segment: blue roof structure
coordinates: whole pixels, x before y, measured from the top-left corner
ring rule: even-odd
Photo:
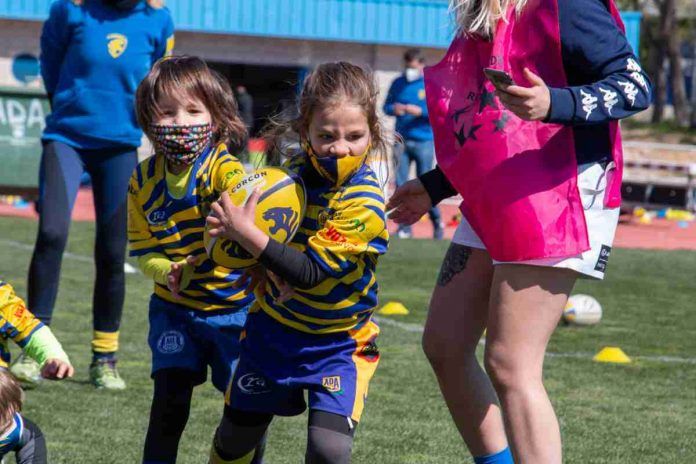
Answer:
[[[273,37],[307,40],[338,41],[406,46],[418,46],[439,48],[447,47],[452,37],[453,30],[447,0],[167,0],[166,4],[172,13],[177,30],[238,35]],[[47,17],[51,0],[13,0],[0,3],[0,18],[41,21]],[[635,12],[623,12],[622,16],[627,28],[627,36],[634,50],[638,49],[641,13]]]

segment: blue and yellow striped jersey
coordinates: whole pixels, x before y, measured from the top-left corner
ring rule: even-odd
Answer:
[[[24,348],[29,342],[33,334],[38,330],[45,326],[27,309],[23,300],[16,295],[11,285],[1,280],[0,281],[0,368],[7,368],[10,361],[10,354],[8,344],[8,338],[14,340],[20,347]]]
[[[388,241],[383,193],[376,176],[366,163],[342,186],[334,187],[321,178],[303,155],[290,160],[285,166],[299,174],[303,178],[307,192],[307,204],[305,217],[290,245],[305,253],[320,265],[329,277],[315,287],[308,289],[295,288],[295,293],[291,299],[281,304],[276,302],[273,296],[278,294],[278,289],[269,281],[265,296],[257,295],[257,301],[252,311],[261,309],[282,324],[304,332],[322,334],[358,329],[368,322],[377,303],[378,286],[376,276],[376,267],[379,256],[387,251]]]
[[[163,156],[154,156],[140,163],[132,175],[129,186],[129,211],[128,234],[131,256],[141,256],[157,252],[172,261],[181,261],[190,255],[199,256],[199,263],[195,268],[189,285],[180,292],[181,298],[176,300],[167,287],[156,282],[154,293],[164,300],[198,310],[212,311],[237,309],[247,306],[253,299],[253,295],[244,295],[244,288],[234,289],[231,284],[241,276],[240,271],[217,266],[207,257],[203,242],[205,219],[209,212],[211,203],[215,201],[236,176],[243,173],[243,167],[236,157],[231,155],[223,143],[199,156],[193,166],[183,198],[175,198],[167,187],[165,160]]]

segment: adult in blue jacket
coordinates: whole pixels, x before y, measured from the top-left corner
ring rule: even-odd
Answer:
[[[125,290],[124,272],[127,212],[126,203],[128,180],[137,163],[136,149],[140,145],[141,135],[134,111],[134,97],[137,86],[155,61],[169,53],[173,47],[173,21],[161,0],[57,0],[51,6],[49,18],[44,24],[41,39],[41,71],[52,108],[42,137],[43,147],[40,171],[39,228],[29,273],[28,292],[29,307],[46,324],[50,323],[56,299],[62,256],[67,240],[71,213],[83,171],[87,171],[92,178],[96,216],[95,268],[96,276],[93,298],[93,358],[90,370],[90,380],[98,388],[121,389],[126,387],[116,369],[116,351]],[[26,383],[39,381],[38,367],[26,357],[21,357],[12,371]]]
[[[383,108],[385,113],[396,117],[396,132],[403,138],[403,143],[395,144],[393,153],[396,163],[396,181],[397,187],[408,181],[409,172],[411,164],[415,163],[417,176],[421,175],[432,169],[434,154],[433,135],[428,118],[428,111],[425,98],[425,91],[423,75],[423,69],[425,65],[425,58],[419,49],[414,48],[406,51],[404,55],[405,71],[401,76],[394,80],[390,88]],[[433,238],[442,240],[444,230],[439,209],[435,204],[428,212],[433,225]],[[412,234],[410,225],[400,225],[398,232],[399,238],[410,238]]]

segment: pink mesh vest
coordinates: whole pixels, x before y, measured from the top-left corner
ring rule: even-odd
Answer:
[[[530,0],[519,17],[511,7],[505,21],[499,21],[492,41],[460,36],[453,41],[443,61],[425,70],[425,83],[430,121],[434,132],[437,161],[443,172],[462,197],[461,211],[482,240],[493,259],[501,261],[515,261],[576,255],[589,249],[586,226],[577,184],[577,165],[572,127],[556,124],[524,121],[505,109],[494,94],[494,87],[484,78],[483,69],[489,67],[507,71],[519,85],[528,85],[523,73],[525,66],[541,77],[549,87],[566,87],[567,81],[562,62],[557,0]],[[617,167],[608,173],[605,206],[619,207],[621,197],[622,151],[618,122],[611,122],[612,156]],[[614,3],[609,0],[610,13],[623,31],[623,24]]]

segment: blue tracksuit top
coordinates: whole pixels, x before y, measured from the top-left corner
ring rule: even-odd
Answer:
[[[174,26],[168,10],[151,8],[144,0],[127,12],[105,4],[100,0],[84,0],[80,6],[69,0],[57,0],[52,3],[49,17],[44,24],[41,39],[41,72],[47,93],[52,97],[52,113],[47,116],[42,140],[62,142],[78,149],[96,149],[115,146],[136,147],[140,145],[141,133],[135,117],[134,98],[137,87],[155,61],[171,51],[174,43]]]
[[[425,93],[424,80],[422,77],[409,83],[403,75],[394,80],[387,95],[383,109],[385,113],[391,116],[395,116],[393,108],[395,103],[418,105],[422,110],[422,115],[416,116],[405,114],[401,116],[396,116],[396,131],[406,140],[425,141],[433,139],[433,135],[428,118],[428,111],[425,98]]]

